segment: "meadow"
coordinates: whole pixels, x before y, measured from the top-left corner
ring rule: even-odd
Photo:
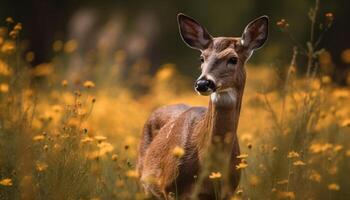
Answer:
[[[153,109],[160,106],[177,103],[207,106],[208,98],[195,94],[192,83],[196,77],[188,77],[177,71],[177,66],[172,63],[165,63],[155,72],[148,72],[150,63],[145,57],[131,64],[126,62],[128,54],[122,49],[114,53],[112,62],[87,67],[90,76],[68,77],[67,61],[80,45],[75,41],[54,41],[53,46],[54,57],[51,62],[32,67],[28,64],[36,57],[32,51],[24,53],[20,37],[22,25],[9,17],[0,29],[0,199],[122,199],[147,199],[138,182],[138,173],[135,169],[137,150],[143,124]],[[350,198],[350,143],[350,76],[348,86],[338,86],[326,72],[334,68],[328,53],[317,49],[311,44],[306,48],[308,61],[304,66],[297,66],[296,57],[302,55],[302,49],[296,47],[289,66],[247,65],[247,84],[245,90],[238,132],[242,162],[236,167],[242,171],[241,183],[231,200],[248,199],[329,199],[337,200]],[[213,184],[220,183],[221,172],[214,172],[211,177]],[[282,19],[276,24],[282,29],[288,28],[289,24]],[[130,69],[128,74],[123,71],[126,67]]]

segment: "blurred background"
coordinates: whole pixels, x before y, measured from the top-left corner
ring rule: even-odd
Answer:
[[[147,199],[138,182],[139,175],[135,168],[139,140],[143,125],[152,111],[161,106],[178,103],[208,106],[208,97],[196,95],[193,89],[193,83],[200,73],[199,52],[189,48],[182,42],[178,32],[176,14],[182,12],[195,18],[214,36],[240,36],[248,23],[261,15],[268,15],[270,19],[270,34],[267,44],[255,53],[246,66],[247,78],[240,116],[238,134],[243,160],[235,168],[242,170],[242,180],[232,200],[256,199],[296,200],[301,199],[349,199],[350,137],[350,51],[349,0],[240,0],[223,0],[219,1],[199,0],[185,1],[85,0],[32,0],[28,1],[12,0],[1,0],[0,8],[0,199],[82,199],[99,200],[120,199],[124,200]],[[218,153],[218,158],[227,159],[226,155]]]
[[[51,61],[56,54],[63,42],[71,41],[70,45],[75,52],[68,65],[70,75],[83,72],[85,68],[92,67],[97,63],[110,67],[115,57],[126,55],[127,66],[136,62],[146,63],[147,72],[154,73],[161,64],[170,62],[175,64],[177,69],[182,73],[189,76],[193,76],[198,73],[198,53],[186,47],[181,40],[177,30],[176,13],[183,12],[195,18],[205,26],[213,36],[240,36],[247,23],[260,15],[268,15],[271,21],[269,42],[264,49],[256,53],[250,63],[258,64],[263,62],[267,65],[273,65],[281,68],[289,62],[293,47],[295,43],[283,34],[276,25],[277,20],[286,19],[290,26],[290,31],[295,39],[304,45],[308,39],[310,23],[307,14],[314,2],[305,0],[287,0],[283,1],[267,0],[263,1],[257,0],[229,0],[215,1],[201,0],[185,1],[151,0],[146,2],[134,0],[125,1],[117,0],[96,1],[92,0],[63,0],[59,1],[49,0],[35,0],[27,1],[13,0],[1,2],[0,13],[1,20],[11,15],[16,21],[22,22],[24,29],[21,38],[27,41],[25,45],[27,50],[35,53],[35,59],[31,60],[32,66]],[[339,84],[346,84],[346,71],[349,67],[349,59],[345,59],[343,54],[345,50],[350,48],[350,27],[347,22],[350,5],[349,0],[321,0],[319,21],[323,23],[324,13],[330,12],[334,13],[335,19],[333,26],[324,36],[324,43],[320,45],[329,51],[325,62],[329,65],[335,65],[335,69],[330,73]],[[130,67],[126,67],[123,73],[130,74]],[[115,53],[122,49],[124,52]]]

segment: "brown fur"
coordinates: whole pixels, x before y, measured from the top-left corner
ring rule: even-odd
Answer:
[[[189,17],[189,37],[183,40],[193,45],[204,41],[205,45],[200,43],[197,48],[200,49],[205,60],[202,65],[202,73],[199,77],[211,77],[217,86],[217,91],[211,94],[208,108],[200,107],[191,107],[183,104],[166,106],[156,110],[145,123],[139,148],[138,169],[140,173],[140,179],[146,191],[161,199],[167,199],[170,192],[179,194],[179,199],[187,199],[194,190],[195,177],[200,174],[203,166],[209,161],[206,155],[211,152],[220,152],[227,160],[220,159],[210,169],[226,168],[227,172],[222,179],[224,196],[221,197],[225,199],[231,195],[238,185],[241,173],[234,167],[241,161],[237,157],[240,153],[237,132],[238,123],[246,77],[244,65],[252,52],[248,47],[242,46],[241,38],[222,37],[210,38],[209,46],[207,38],[201,38],[196,41],[190,41],[196,36],[200,36],[205,29],[200,30],[200,25]],[[214,192],[209,180],[206,176],[203,181],[197,198],[202,200],[209,199],[215,199]],[[171,153],[176,146],[182,147],[185,151],[184,157],[178,158]],[[234,66],[228,65],[226,61],[232,57],[236,57],[238,61]]]

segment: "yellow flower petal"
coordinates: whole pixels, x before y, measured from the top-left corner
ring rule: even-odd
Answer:
[[[0,185],[7,186],[12,186],[13,184],[11,179],[7,178],[0,180]]]

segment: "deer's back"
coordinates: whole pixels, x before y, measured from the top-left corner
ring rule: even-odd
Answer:
[[[175,105],[170,105],[161,107],[155,110],[150,116],[144,125],[140,144],[139,148],[138,157],[137,167],[139,171],[142,171],[143,165],[143,160],[146,151],[159,131],[168,123],[175,120],[179,115],[189,108],[190,107],[184,104],[177,104]]]
[[[145,152],[143,162],[143,167],[141,172],[141,180],[144,184],[146,189],[155,194],[172,191],[175,187],[175,178],[179,195],[192,187],[190,187],[194,181],[194,175],[197,174],[199,166],[196,146],[191,139],[196,125],[198,123],[203,119],[206,109],[203,107],[182,107],[182,113],[172,111],[167,113],[175,113],[176,115],[169,116],[165,115],[163,119],[166,118],[168,119],[158,131]],[[182,148],[186,151],[182,158],[177,158],[173,153],[173,149],[177,146]],[[162,119],[158,119],[154,119],[153,123],[161,123]],[[147,180],[157,180],[157,183],[152,182],[152,183]],[[164,115],[157,115],[157,117],[162,118]]]

